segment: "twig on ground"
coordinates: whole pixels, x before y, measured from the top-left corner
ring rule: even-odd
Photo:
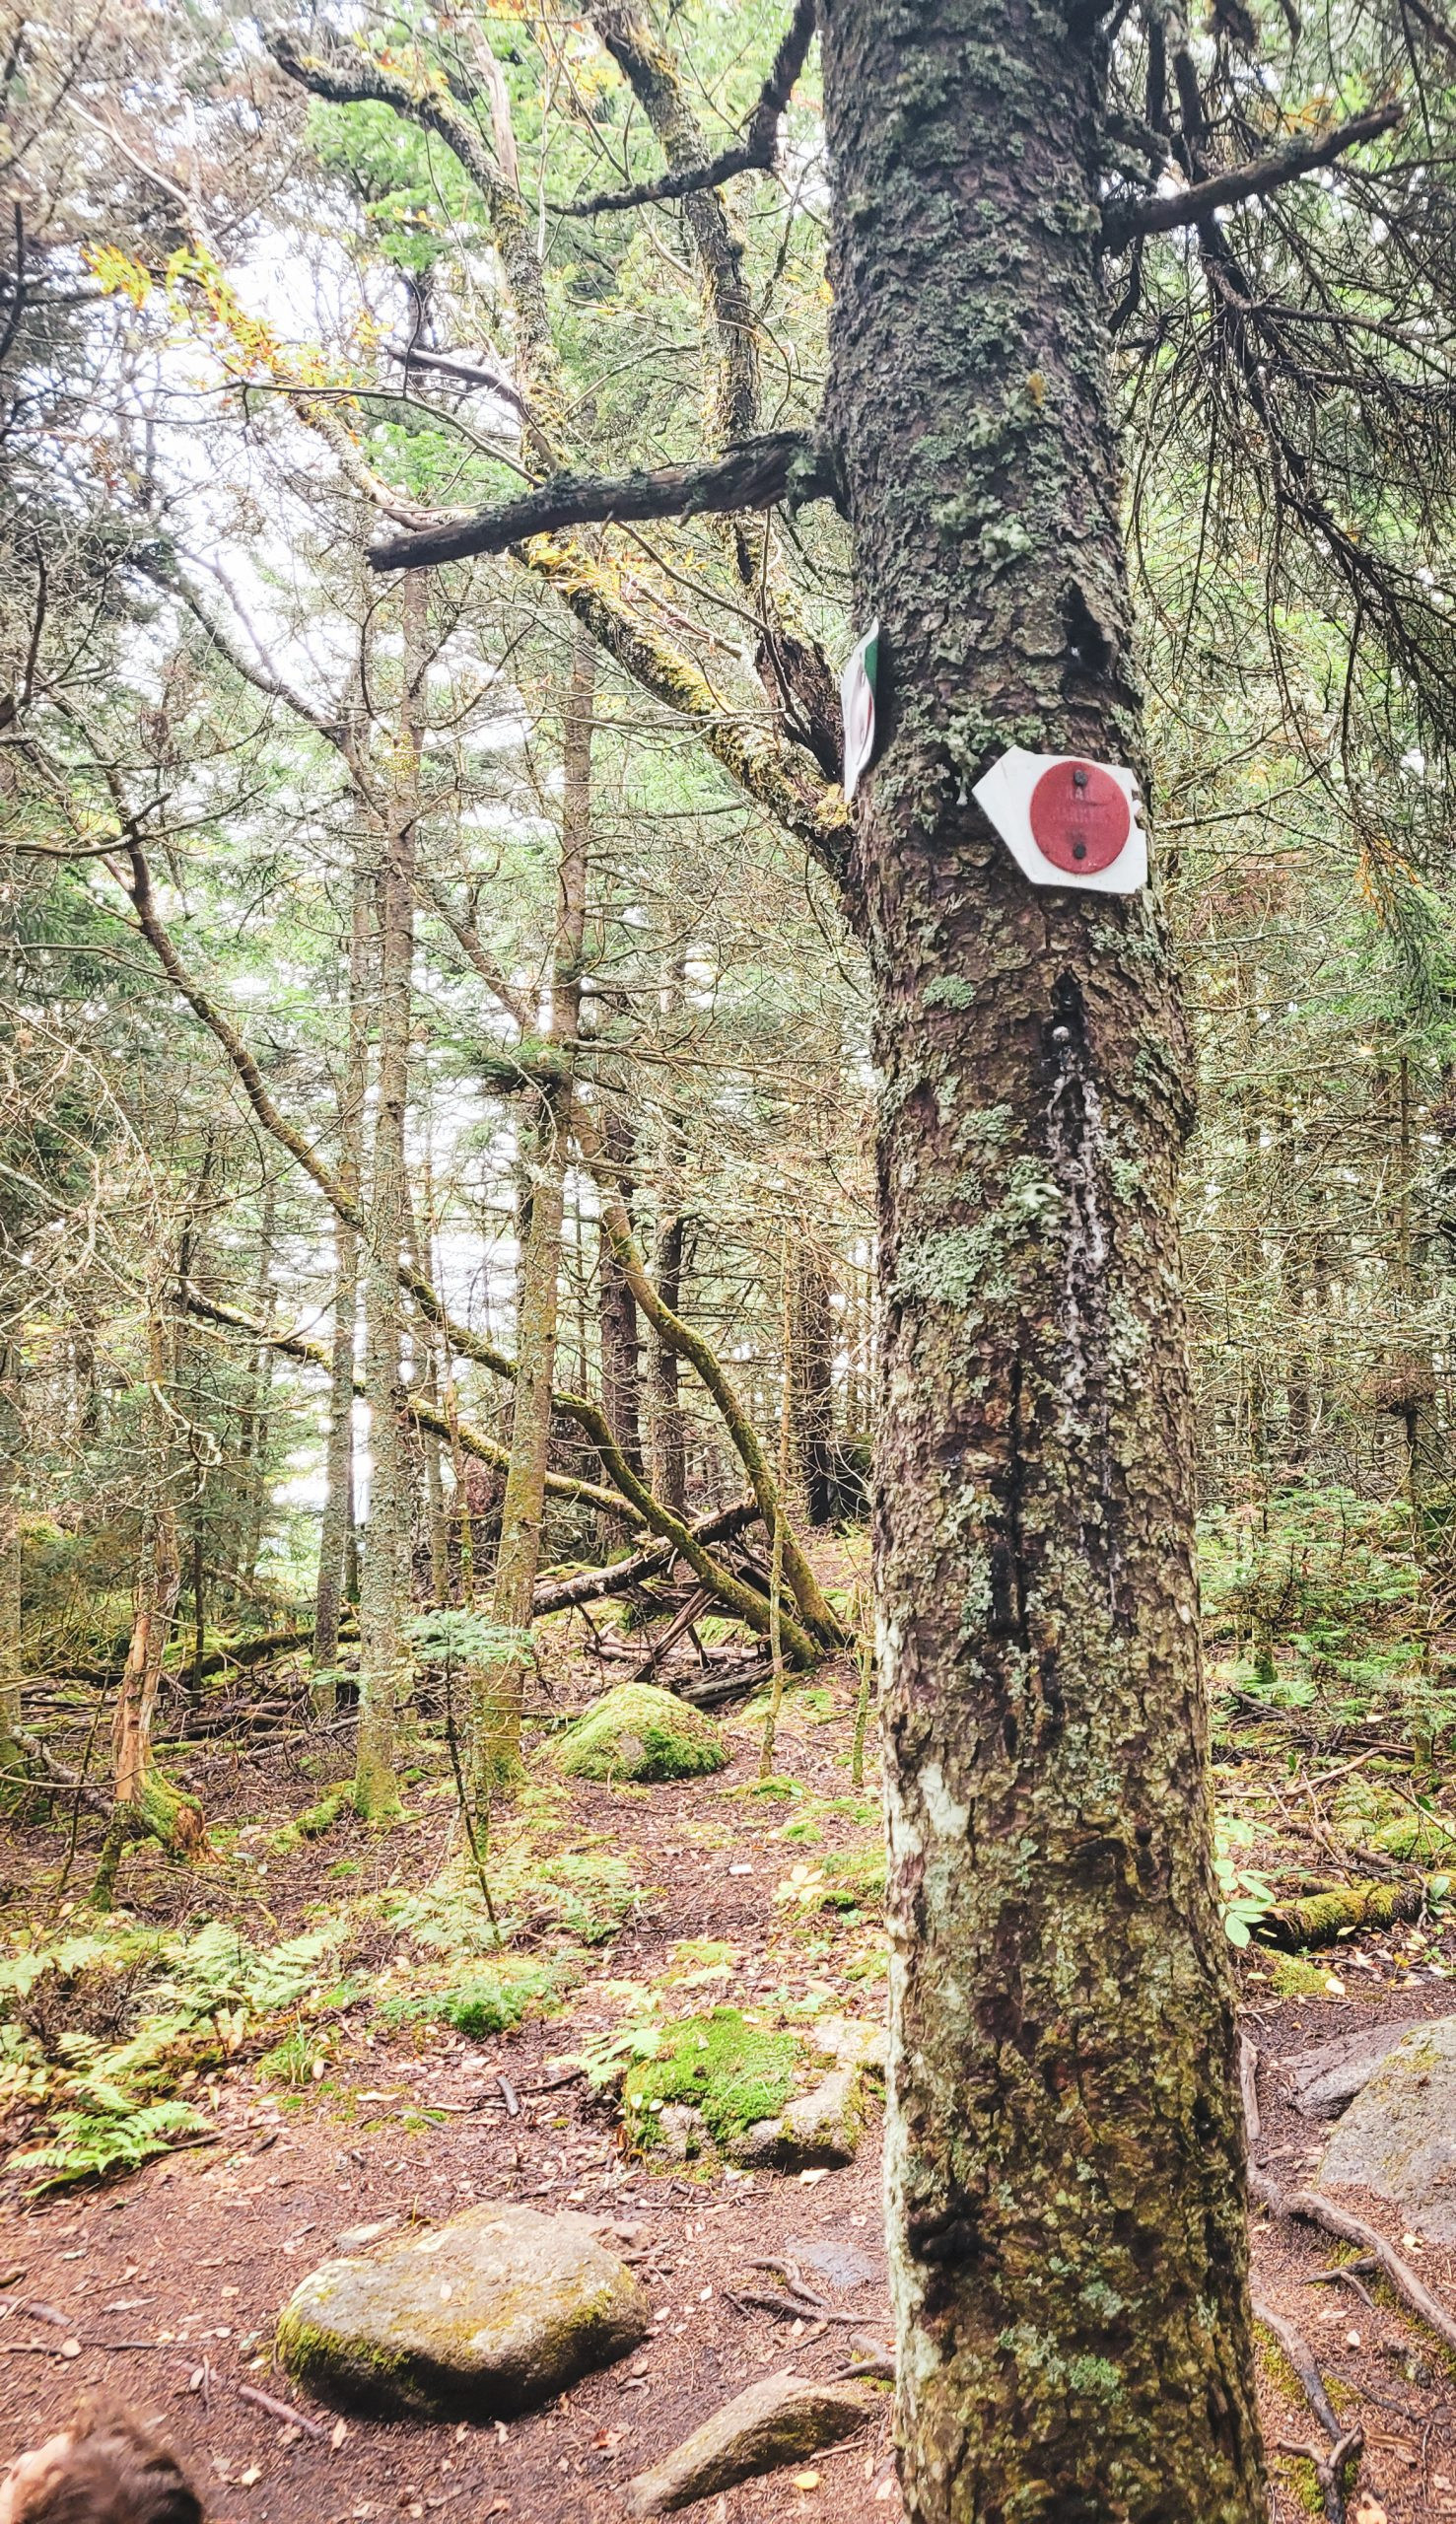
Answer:
[[[257,2407],[315,2440],[325,2441],[329,2430],[303,2413],[253,2385],[239,2384],[237,2390],[241,2399]]]
[[[1330,2270],[1314,2274],[1305,2279],[1305,2284],[1342,2283],[1349,2286],[1365,2306],[1374,2313],[1378,2311],[1375,2301],[1357,2274],[1361,2271],[1373,2271],[1377,2265],[1368,2257],[1357,2263],[1334,2267]]]

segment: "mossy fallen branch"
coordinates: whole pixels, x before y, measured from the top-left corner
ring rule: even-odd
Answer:
[[[1285,1951],[1331,1944],[1346,1930],[1384,1928],[1418,1917],[1425,1906],[1428,1886],[1423,1880],[1406,1883],[1358,1882],[1279,1906],[1259,1922],[1255,1932],[1259,1941]]]

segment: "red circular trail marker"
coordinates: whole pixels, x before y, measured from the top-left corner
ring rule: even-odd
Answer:
[[[1033,837],[1044,858],[1072,876],[1094,875],[1109,867],[1120,856],[1131,832],[1131,809],[1124,790],[1104,767],[1071,757],[1048,768],[1037,781],[1030,800],[1029,818]]]

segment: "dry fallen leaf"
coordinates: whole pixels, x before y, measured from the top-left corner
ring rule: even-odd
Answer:
[[[793,2476],[793,2485],[796,2489],[805,2491],[816,2490],[819,2486],[819,2474],[809,2469]]]
[[[1385,2507],[1367,2491],[1361,2491],[1355,2513],[1355,2524],[1387,2524],[1387,2515]]]
[[[238,2477],[238,2485],[248,2487],[255,2485],[261,2477],[261,2467],[255,2463],[251,2463]]]
[[[344,2444],[348,2433],[347,2422],[341,2417],[335,2423],[329,2438],[330,2447],[336,2451]]]

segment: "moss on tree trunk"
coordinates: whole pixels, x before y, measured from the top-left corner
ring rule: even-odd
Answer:
[[[893,2029],[888,2179],[907,2509],[942,2524],[1251,2524],[1266,2511],[1254,2398],[1231,1989],[1213,1891],[1174,1180],[1190,1112],[1188,1043],[1154,900],[1032,890],[970,800],[972,785],[1008,744],[1141,764],[1142,733],[1123,562],[1097,241],[1104,67],[1099,32],[1044,0],[826,0],[825,85],[835,207],[830,412],[856,539],[859,622],[880,618],[879,754],[859,806],[858,892],[876,993],[883,1347],[874,1541],[889,1811]]]

